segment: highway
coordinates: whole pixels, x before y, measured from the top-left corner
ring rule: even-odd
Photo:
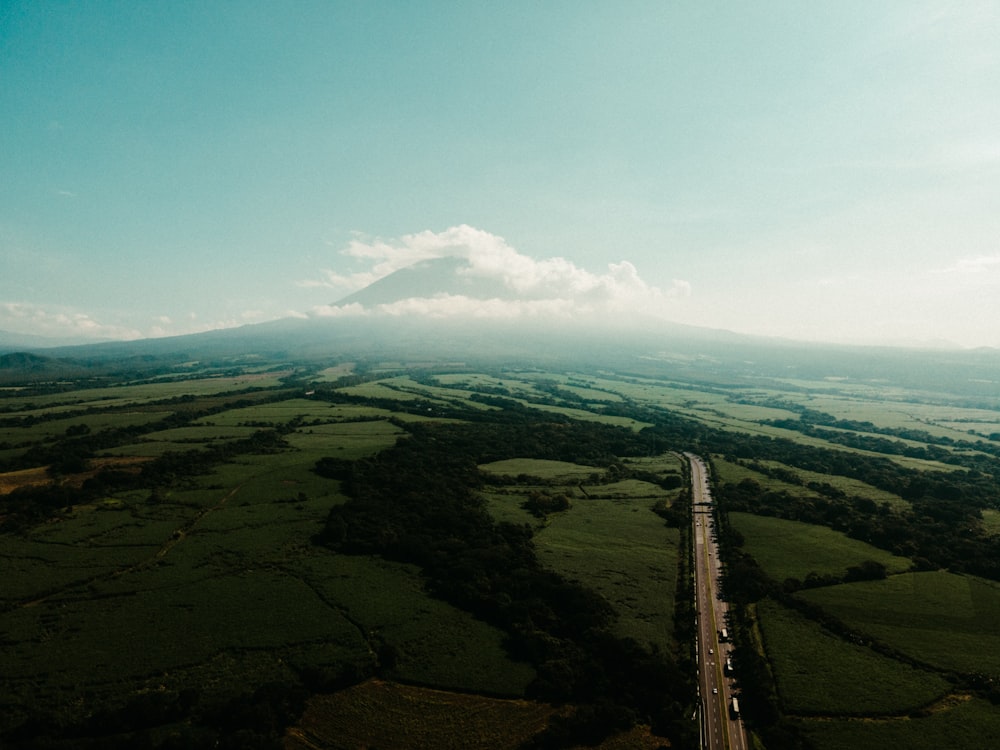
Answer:
[[[710,750],[747,750],[746,734],[740,717],[732,712],[733,698],[738,696],[734,691],[733,680],[726,666],[732,644],[721,640],[721,630],[727,627],[727,603],[720,597],[721,567],[714,530],[714,521],[706,467],[698,456],[687,453],[691,471],[693,514],[693,543],[698,639],[698,660],[702,726],[702,746]]]

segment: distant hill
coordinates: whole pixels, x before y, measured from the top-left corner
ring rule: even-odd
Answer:
[[[470,268],[468,261],[462,258],[445,257],[426,260],[396,271],[352,294],[339,300],[334,304],[341,306],[356,304],[371,308],[413,297],[423,297],[428,298],[443,294],[462,295],[478,299],[514,299],[515,295],[498,280],[462,273]]]
[[[39,335],[15,333],[10,331],[0,330],[0,353],[13,351],[17,351],[78,344],[83,343],[84,339],[65,337],[48,337]]]
[[[51,358],[27,352],[13,352],[0,355],[0,369],[14,369],[24,371],[38,371],[46,368],[52,362]]]
[[[58,358],[39,354],[35,352],[21,352],[0,353],[0,382],[25,382],[84,376],[90,374],[91,366],[72,358]]]
[[[36,349],[33,355],[13,355],[0,370],[6,380],[76,369],[87,374],[164,371],[192,360],[216,364],[278,361],[303,363],[334,360],[378,363],[386,361],[462,361],[521,367],[554,364],[658,375],[673,370],[712,378],[719,374],[794,389],[796,380],[827,381],[832,389],[847,383],[888,382],[907,387],[949,392],[1000,408],[1000,350],[922,350],[884,347],[834,346],[752,336],[652,319],[626,322],[609,315],[607,321],[461,319],[406,315],[381,315],[370,312],[380,306],[416,297],[460,295],[481,299],[510,299],[514,293],[499,281],[464,273],[468,262],[457,257],[424,261],[396,272],[339,301],[337,306],[361,305],[369,314],[287,319],[184,336]]]

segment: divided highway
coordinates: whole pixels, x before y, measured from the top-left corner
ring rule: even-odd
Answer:
[[[697,643],[702,732],[702,746],[710,750],[745,750],[747,746],[746,736],[738,708],[738,696],[734,690],[731,668],[727,665],[732,650],[728,638],[723,639],[723,629],[727,629],[727,604],[721,597],[721,567],[715,533],[712,500],[708,485],[707,470],[702,460],[697,455],[686,453],[691,471],[693,515],[693,545],[698,639]]]

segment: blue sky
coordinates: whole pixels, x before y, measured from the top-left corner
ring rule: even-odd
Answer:
[[[629,304],[679,322],[808,340],[1000,346],[1000,4],[993,2],[586,2],[91,2],[0,2],[0,330],[58,336],[125,338],[181,333],[295,315],[339,314],[331,305],[367,281],[414,260],[446,253],[467,256],[482,273],[504,273],[507,283],[572,314],[582,295],[624,315]],[[475,300],[448,301],[458,315],[474,312]]]

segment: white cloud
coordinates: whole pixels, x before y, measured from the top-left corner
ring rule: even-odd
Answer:
[[[115,324],[102,323],[86,313],[66,308],[48,308],[29,303],[13,302],[0,303],[0,328],[14,332],[56,338],[107,339],[129,340],[142,337],[141,332],[133,328]]]
[[[535,319],[571,319],[580,312],[580,307],[571,300],[563,299],[510,300],[497,298],[479,299],[462,295],[443,294],[432,297],[413,297],[368,309],[356,303],[340,306],[332,305],[313,307],[312,314],[318,317],[385,316],[398,318],[415,316],[440,319],[447,318],[509,320],[528,318]]]
[[[150,317],[138,327],[103,320],[89,313],[65,307],[45,306],[31,303],[15,302],[1,302],[0,307],[0,330],[26,335],[40,336],[63,342],[110,340],[129,340],[184,335],[240,326],[269,319],[269,315],[261,310],[249,309],[224,317],[213,319],[203,319],[193,312],[177,316],[163,314]],[[302,313],[289,311],[287,317],[308,317]]]
[[[414,297],[367,309],[357,304],[340,306],[326,305],[313,308],[311,315],[322,317],[368,315],[419,315],[423,316],[508,319],[553,316],[567,318],[595,315],[642,313],[662,317],[680,300],[691,296],[690,282],[675,279],[666,291],[645,282],[633,264],[627,261],[609,264],[605,273],[592,273],[561,257],[538,260],[520,253],[499,236],[464,224],[439,232],[426,231],[404,236],[397,241],[353,239],[341,254],[369,266],[350,274],[326,269],[322,279],[302,282],[303,286],[336,288],[342,293],[358,290],[390,274],[424,260],[448,257],[462,258],[468,262],[456,272],[464,277],[491,281],[509,292],[502,297],[480,299],[459,294],[444,293],[429,297]]]

